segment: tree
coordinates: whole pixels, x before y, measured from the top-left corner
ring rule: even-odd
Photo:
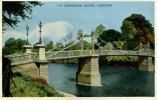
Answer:
[[[139,14],[132,14],[132,15],[128,17],[123,21],[127,21],[126,20],[131,22],[133,24],[137,31],[137,33],[134,37],[134,42],[137,42],[138,44],[140,43],[147,44],[149,41],[152,48],[154,48],[154,27],[153,29],[151,22],[150,24],[149,20],[146,19],[143,15]]]
[[[56,42],[56,43],[55,47],[59,47],[55,49],[57,51],[62,50],[64,47],[62,42]]]
[[[78,49],[77,44],[74,44],[76,42],[72,41],[68,43],[67,45],[65,45],[65,47],[68,47],[66,50],[77,50]],[[72,45],[73,43],[74,45]],[[69,46],[69,47],[68,47]]]
[[[18,39],[17,40],[14,38],[9,38],[5,43],[4,47],[3,48],[3,54],[6,55],[17,53],[21,53],[23,49],[23,46],[27,44],[27,41],[26,40]]]
[[[94,37],[96,38],[100,36],[98,35],[100,35],[105,31],[105,27],[101,24],[97,27],[96,28],[94,32]]]
[[[7,29],[6,28],[5,26],[9,26],[13,28],[15,28],[20,21],[19,22],[20,17],[22,20],[29,19],[31,18],[27,15],[30,14],[32,14],[32,8],[39,5],[40,7],[42,4],[41,2],[31,1],[3,1],[2,4],[2,8],[3,6],[2,11],[3,9],[2,16],[2,20],[3,30]]]
[[[123,35],[124,33],[125,39],[125,48],[127,51],[128,47],[128,42],[132,40],[137,33],[137,31],[133,24],[132,23],[132,22],[125,20],[124,20],[121,28],[122,32]]]
[[[49,43],[47,43],[46,47],[46,51],[47,50],[53,49],[54,43],[53,45],[53,41],[49,41]]]
[[[84,40],[83,46],[84,44],[84,50],[90,50],[91,48],[91,44],[88,42]]]
[[[104,42],[108,43],[107,42],[119,41],[121,39],[122,36],[121,36],[121,33],[113,29],[110,29],[103,32],[99,37],[98,39],[98,42],[100,44],[100,46],[104,46],[104,45],[107,45]],[[101,38],[99,39],[99,38]],[[102,40],[104,40],[102,41]],[[103,42],[103,41],[105,41]],[[101,39],[101,40],[100,40]]]

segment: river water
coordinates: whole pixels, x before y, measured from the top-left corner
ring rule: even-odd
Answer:
[[[49,80],[49,84],[55,88],[56,90],[68,93],[80,97],[107,97],[116,96],[120,97],[136,96],[154,96],[155,89],[154,88],[154,77],[155,73],[153,72],[141,71],[129,68],[123,67],[104,66],[100,66],[99,69],[100,70],[102,85],[104,86],[98,87],[93,87],[77,85],[75,76],[76,78],[77,67],[78,69],[77,64],[60,64],[52,63],[48,65]]]

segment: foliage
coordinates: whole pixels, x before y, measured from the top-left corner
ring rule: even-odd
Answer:
[[[124,20],[121,28],[122,32],[122,34],[125,34],[123,35],[127,37],[125,38],[131,39],[135,38],[134,37],[137,33],[136,29],[132,23],[132,22],[125,20]]]
[[[65,64],[74,64],[78,63],[78,59],[76,58],[72,58],[74,59],[65,59],[57,60],[53,61],[56,63]]]
[[[94,32],[94,37],[96,38],[100,36],[98,35],[100,35],[105,31],[105,27],[101,24],[98,26],[97,26]]]
[[[110,29],[103,32],[99,37],[100,39],[98,39],[98,43],[100,43],[100,46],[104,46],[105,44],[103,41],[105,41],[105,42],[113,42],[113,41],[119,41],[121,38],[122,36],[121,33],[113,29]],[[100,39],[102,39],[101,41]],[[104,40],[102,41],[102,40]]]
[[[3,1],[2,4],[3,10],[2,15],[2,19],[3,29],[5,29],[4,26],[9,26],[13,28],[16,26],[17,26],[18,22],[20,22],[19,19],[26,20],[24,19],[29,19],[30,17],[29,18],[28,14],[32,14],[32,8],[36,6],[41,6],[42,4],[42,3],[35,1],[17,1],[19,2],[15,1],[8,1],[10,2],[6,1]]]
[[[9,38],[5,43],[4,47],[3,48],[3,55],[7,55],[15,53],[22,53],[23,48],[22,47],[27,44],[26,40],[18,39],[13,38]]]
[[[53,49],[54,44],[53,41],[48,41],[50,42],[46,44],[46,48],[44,49],[48,50]]]
[[[100,60],[100,64],[103,64],[103,61],[105,64],[109,64],[115,62],[113,63],[118,62],[137,62],[138,58],[137,56],[103,56],[99,58]],[[102,50],[109,50],[118,49],[122,50],[124,42],[125,41],[114,41],[112,42],[113,43],[109,42],[104,46],[100,49]]]
[[[146,19],[143,15],[139,14],[132,14],[132,15],[128,17],[123,21],[128,21],[132,23],[136,29],[137,31],[137,33],[134,37],[134,42],[136,42],[146,44],[149,42],[150,42],[151,47],[154,48],[154,29],[149,21],[149,20]]]
[[[13,79],[15,83],[16,87],[14,85],[12,81],[11,84],[11,88],[10,86],[11,93],[13,96],[14,97],[51,97],[49,96],[57,97],[61,97],[64,96],[59,93],[55,91],[56,90],[51,87],[52,86],[47,86],[34,82],[31,81],[35,79],[33,78],[32,77],[21,74],[16,75],[15,73],[13,76]]]
[[[106,45],[101,48],[101,50],[112,50],[113,48],[113,46],[111,42],[108,42]]]
[[[114,41],[112,42],[114,47],[116,47],[116,49],[123,50],[125,42],[123,41]]]
[[[132,23],[132,22],[125,20],[124,20],[121,28],[122,32],[123,35],[124,33],[126,43],[125,46],[126,51],[128,48],[128,42],[132,41],[133,40],[135,35],[137,34],[137,30],[136,29]]]
[[[70,42],[66,45],[64,46],[67,47],[69,46],[70,47],[65,50],[75,50],[80,49],[76,46],[78,45],[73,43],[76,43],[73,41]],[[75,45],[71,45],[73,44],[74,44]]]
[[[108,62],[114,61],[125,62],[134,62],[138,60],[138,57],[136,56],[109,56],[106,58]]]
[[[91,44],[87,41],[84,40],[83,44],[84,46],[84,50],[90,50],[91,48]]]
[[[55,49],[57,51],[62,50],[64,47],[62,43],[63,42],[56,42],[56,43],[55,47],[59,47]]]

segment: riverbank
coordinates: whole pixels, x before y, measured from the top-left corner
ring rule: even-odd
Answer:
[[[53,87],[48,85],[44,79],[34,78],[27,75],[25,75],[20,73],[17,73],[13,74],[12,80],[10,86],[10,91],[12,96],[15,97],[64,97],[64,95],[63,94],[56,91]]]

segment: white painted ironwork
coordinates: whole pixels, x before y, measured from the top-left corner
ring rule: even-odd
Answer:
[[[88,57],[92,56],[92,54],[91,50],[71,50],[67,51],[53,51],[44,53],[47,55],[45,55],[47,60],[63,59],[77,58],[84,57]],[[94,54],[96,54],[100,56],[149,56],[154,57],[154,51],[151,50],[147,51],[134,51],[118,50],[95,50]],[[12,65],[16,65],[25,63],[32,62],[38,60],[38,55],[35,53],[28,54],[24,53],[25,54],[15,55],[10,55],[4,56],[8,58],[12,61]]]
[[[11,65],[15,65],[20,64],[31,62],[38,60],[38,55],[34,53],[29,53],[31,54],[25,53],[18,55],[10,55],[4,56],[10,59],[12,63],[11,64]]]

